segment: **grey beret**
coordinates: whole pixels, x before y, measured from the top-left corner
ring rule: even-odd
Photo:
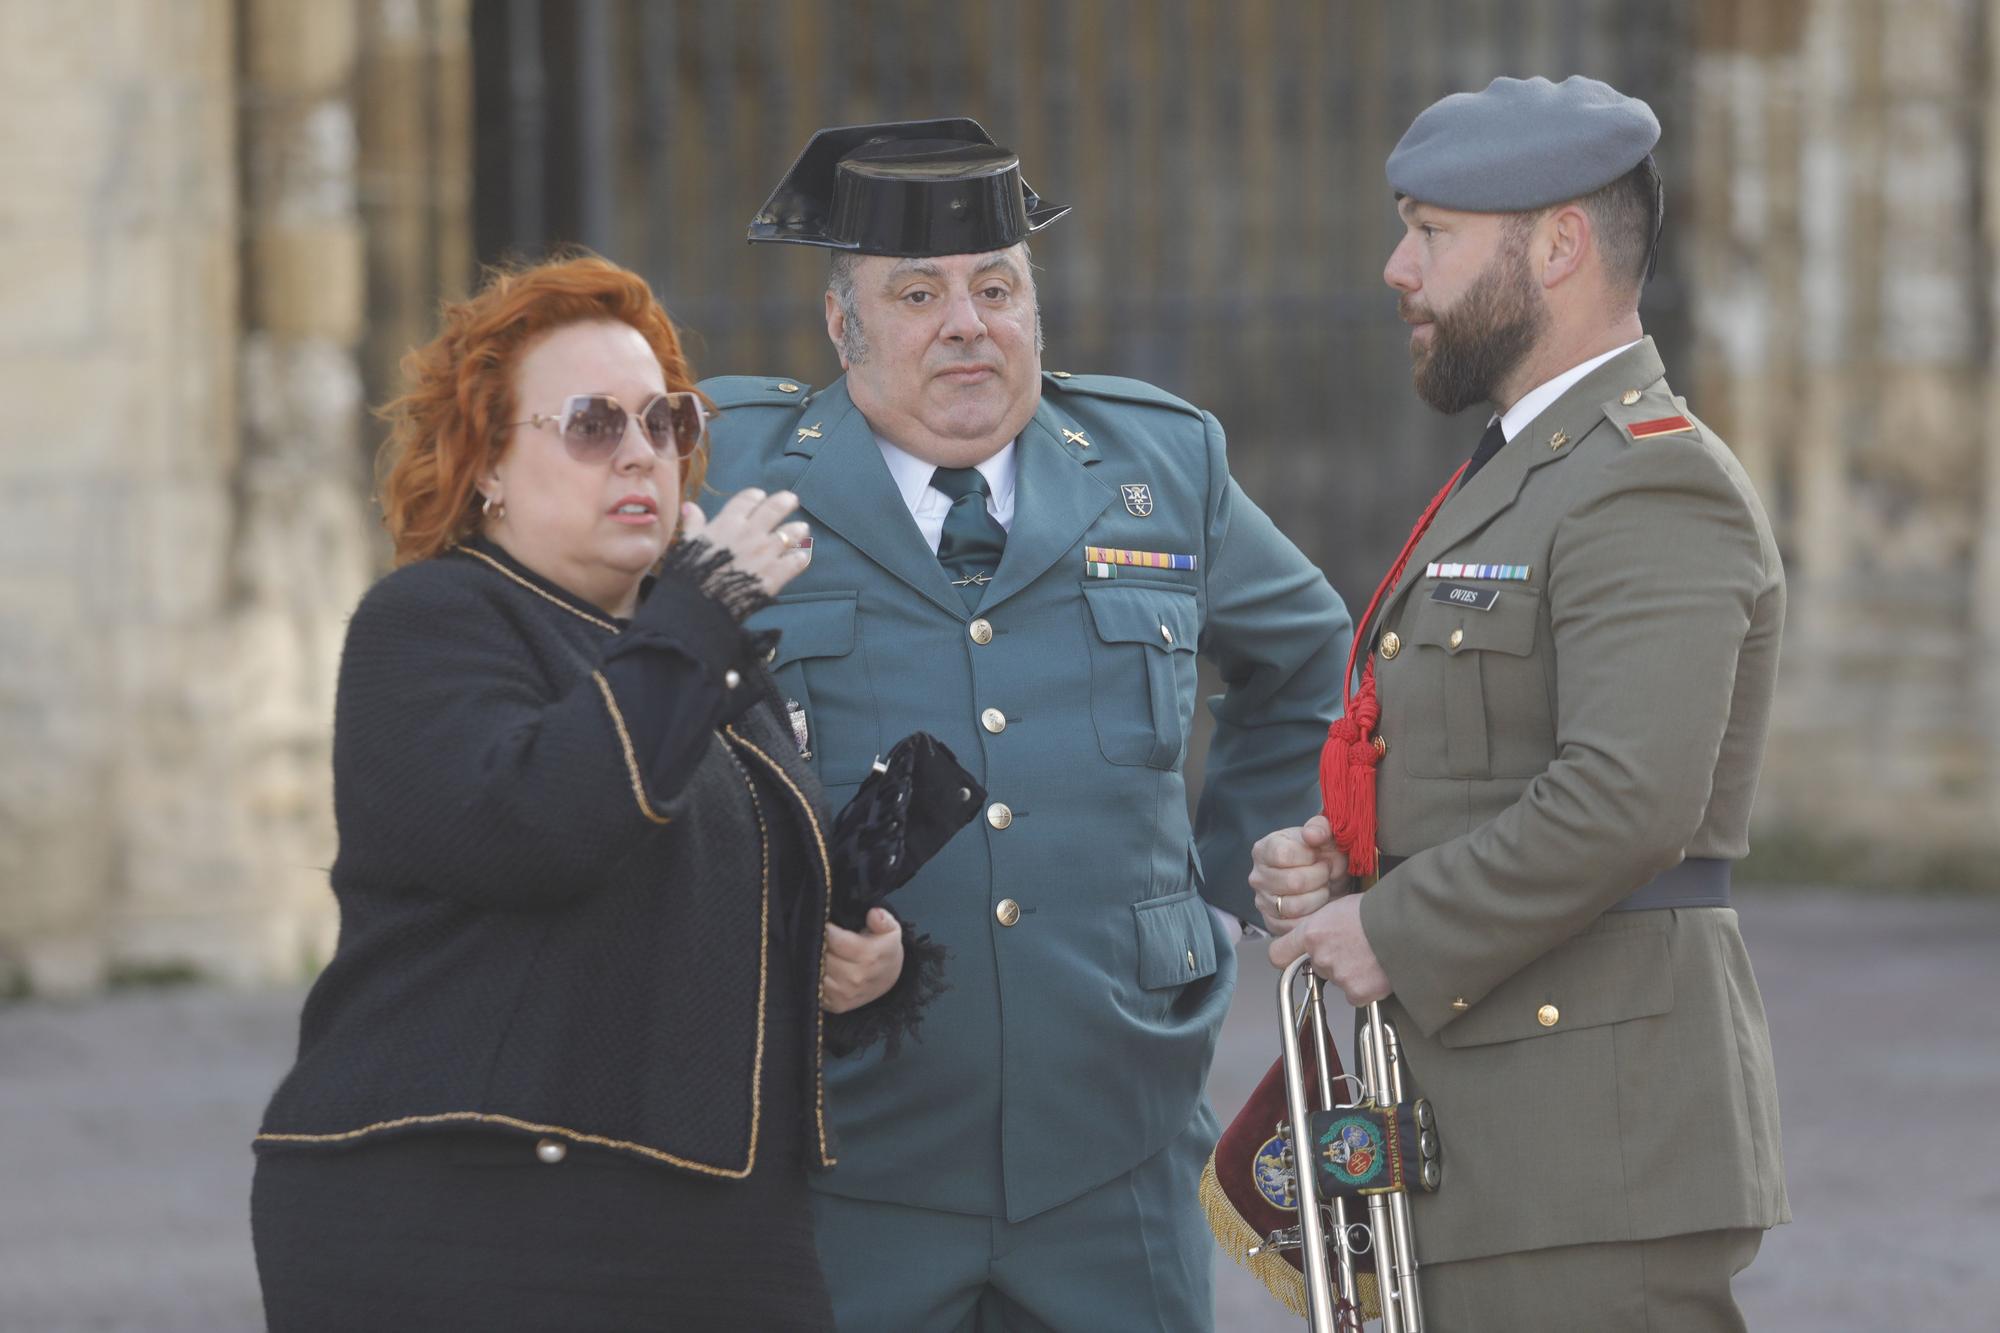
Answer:
[[[1496,78],[1483,92],[1448,95],[1419,114],[1387,160],[1388,183],[1399,194],[1444,208],[1476,212],[1517,212],[1541,208],[1585,195],[1624,175],[1646,158],[1660,137],[1660,124],[1648,104],[1592,79],[1573,75],[1557,85],[1544,78]]]

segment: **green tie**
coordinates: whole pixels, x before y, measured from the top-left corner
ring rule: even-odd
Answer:
[[[943,524],[937,557],[959,591],[968,611],[975,608],[983,595],[983,588],[996,570],[1005,544],[1007,532],[987,511],[986,501],[990,491],[984,477],[976,468],[936,468],[930,484],[953,500]]]

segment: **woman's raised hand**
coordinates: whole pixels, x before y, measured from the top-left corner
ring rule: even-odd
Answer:
[[[760,579],[768,593],[774,594],[809,564],[812,552],[801,544],[810,532],[807,523],[785,521],[798,507],[798,497],[787,490],[770,495],[755,487],[747,488],[730,497],[712,519],[706,518],[698,505],[684,502],[681,512],[681,535],[687,539],[701,538],[714,547],[728,551],[735,567]]]

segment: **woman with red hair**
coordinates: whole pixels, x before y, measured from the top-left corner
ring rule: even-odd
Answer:
[[[252,1226],[271,1330],[434,1329],[826,1328],[831,1318],[813,1247],[804,1172],[833,1166],[819,1073],[826,1014],[852,1014],[890,990],[903,966],[901,927],[879,907],[855,933],[829,923],[823,798],[771,696],[763,637],[741,627],[809,558],[792,495],[743,491],[705,523],[691,499],[705,471],[705,409],[672,324],[641,278],[588,256],[507,272],[445,311],[443,332],[405,361],[409,391],[392,403],[381,503],[400,567],[370,590],[352,618],[340,672],[333,734],[340,945],[304,1005],[298,1061],[273,1098],[258,1138]]]

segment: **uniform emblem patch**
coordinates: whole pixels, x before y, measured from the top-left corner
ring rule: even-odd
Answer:
[[[1292,1168],[1286,1160],[1290,1153],[1290,1144],[1280,1134],[1269,1139],[1256,1150],[1253,1166],[1253,1178],[1260,1195],[1273,1206],[1286,1211],[1296,1211],[1298,1204],[1295,1178]]]
[[[1144,483],[1130,483],[1120,485],[1125,506],[1132,515],[1139,517],[1149,516],[1153,511],[1153,501],[1149,485]]]
[[[1331,1175],[1348,1188],[1359,1189],[1367,1186],[1384,1173],[1387,1163],[1379,1127],[1365,1117],[1349,1115],[1335,1120],[1318,1139],[1319,1154]]]

